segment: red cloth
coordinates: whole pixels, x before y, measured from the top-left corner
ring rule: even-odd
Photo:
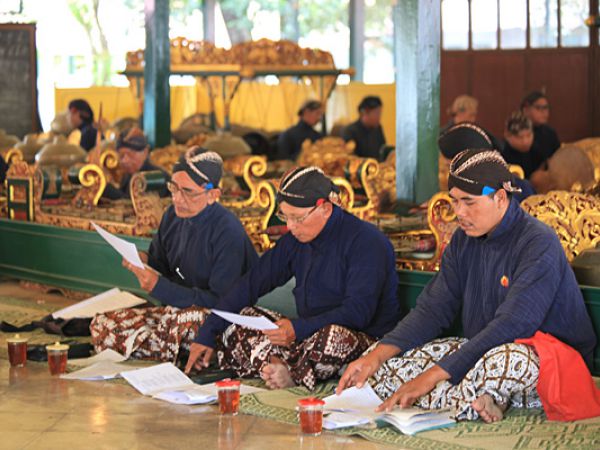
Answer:
[[[538,331],[532,338],[515,340],[517,343],[526,344],[534,347],[540,359],[540,371],[537,386],[537,390],[548,419],[556,421],[571,421],[600,416],[600,390],[596,387],[589,370],[579,352],[549,334]]]

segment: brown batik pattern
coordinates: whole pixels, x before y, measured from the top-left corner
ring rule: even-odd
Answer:
[[[289,348],[272,345],[267,337],[260,331],[231,324],[225,331],[222,338],[218,340],[216,348],[219,365],[222,369],[233,369],[240,377],[255,377],[260,375],[264,367],[270,363],[270,358],[274,356],[282,360],[287,367],[294,382],[313,390],[318,380],[325,380],[335,376],[343,365],[359,357],[375,340],[363,332],[359,332],[337,325],[328,325],[299,343],[292,343]],[[258,307],[247,307],[242,310],[241,314],[252,316],[264,315],[274,321],[280,320],[283,316],[278,313]]]
[[[176,361],[180,348],[187,350],[195,337],[199,327],[204,321],[207,315],[204,309],[199,307],[192,307],[181,309],[170,306],[164,307],[132,308],[115,311],[97,315],[93,319],[90,327],[93,344],[97,353],[106,349],[111,349],[126,355],[128,340],[133,340],[131,356],[135,358],[165,361]]]
[[[457,420],[476,420],[479,416],[470,404],[482,394],[489,394],[497,404],[508,404],[513,407],[522,408],[541,408],[541,404],[536,388],[539,372],[539,359],[533,348],[524,344],[508,343],[493,348],[486,353],[465,376],[459,384],[453,386],[449,381],[439,382],[430,393],[419,398],[414,405],[427,409],[454,408]],[[437,361],[459,349],[468,340],[463,338],[445,338],[436,340],[409,351],[400,357],[391,358],[368,380],[380,398],[385,399],[389,397],[405,383],[413,379],[434,365]]]

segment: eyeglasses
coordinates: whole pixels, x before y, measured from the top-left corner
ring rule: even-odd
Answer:
[[[208,192],[208,190],[204,190],[200,192],[187,188],[183,188],[179,186],[175,183],[171,181],[167,181],[167,188],[172,195],[179,193],[181,193],[184,198],[191,200],[195,200]]]
[[[316,205],[309,211],[303,216],[299,217],[293,217],[291,216],[289,217],[283,214],[280,209],[276,214],[276,217],[281,221],[284,223],[293,223],[300,224],[304,222],[320,205]]]
[[[549,110],[549,104],[544,104],[540,105],[533,105],[533,108],[539,111]]]

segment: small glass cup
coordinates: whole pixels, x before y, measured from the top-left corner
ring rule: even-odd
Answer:
[[[49,370],[51,375],[59,375],[65,373],[66,369],[68,354],[69,345],[57,342],[54,344],[46,346]]]
[[[323,407],[325,403],[322,399],[312,398],[299,399],[298,403],[299,421],[301,430],[304,435],[317,436],[321,434],[322,430]]]
[[[17,334],[12,337],[7,339],[8,351],[9,359],[11,367],[23,367],[26,365],[27,355],[27,345],[28,339]]]
[[[240,381],[236,380],[224,379],[226,380],[217,381],[215,384],[217,388],[220,414],[225,415],[237,415],[239,410],[240,390]]]

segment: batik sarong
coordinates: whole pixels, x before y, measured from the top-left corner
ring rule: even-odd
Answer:
[[[519,408],[538,408],[542,407],[536,388],[539,372],[539,359],[533,348],[528,345],[509,343],[491,349],[482,357],[456,386],[447,381],[440,382],[430,393],[419,398],[414,405],[427,409],[454,408],[457,420],[476,420],[480,415],[472,408],[471,403],[483,394],[489,394],[498,405],[506,405]],[[385,400],[398,390],[401,386],[435,365],[437,361],[459,349],[468,340],[463,338],[446,338],[435,340],[405,353],[401,356],[390,358],[368,381],[381,399]],[[373,350],[373,345],[367,352]]]
[[[220,369],[233,369],[240,377],[256,377],[260,375],[264,367],[270,363],[272,357],[277,357],[285,364],[294,382],[313,390],[318,380],[325,380],[337,375],[341,367],[359,357],[375,340],[366,334],[337,325],[328,325],[301,342],[294,342],[288,347],[272,345],[268,338],[260,331],[231,324],[226,330],[221,338],[217,340],[216,350]],[[281,320],[283,316],[275,312],[258,307],[249,307],[242,310],[241,314],[253,316],[263,315],[274,321]]]
[[[170,306],[164,307],[134,308],[120,310],[97,315],[92,321],[90,327],[93,344],[97,352],[107,349],[112,349],[124,355],[130,353],[132,357],[142,359],[176,362],[181,349],[189,351],[189,347],[196,336],[199,327],[204,321],[207,315],[204,309],[199,307],[192,307],[181,309]]]

